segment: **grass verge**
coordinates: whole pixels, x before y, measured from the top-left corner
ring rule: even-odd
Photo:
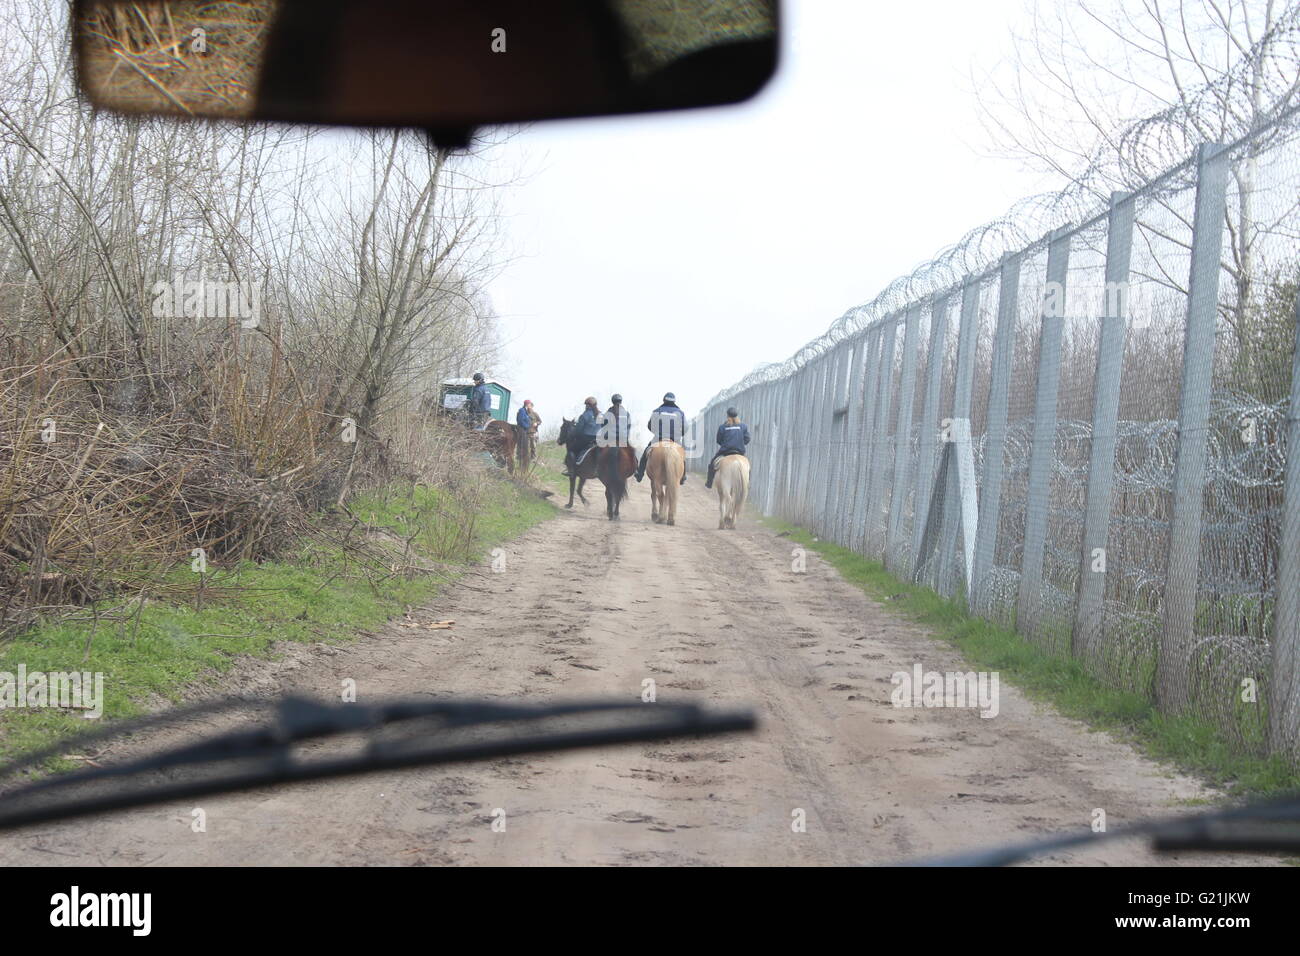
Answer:
[[[151,699],[180,700],[187,685],[218,680],[243,655],[270,658],[274,641],[345,642],[401,613],[406,606],[427,603],[450,581],[487,555],[492,548],[554,515],[554,508],[531,491],[504,480],[484,479],[472,495],[455,495],[426,485],[400,485],[358,497],[349,507],[356,517],[394,542],[392,563],[421,563],[428,572],[391,573],[391,569],[368,566],[328,537],[308,539],[280,560],[208,569],[211,590],[201,602],[160,599],[148,601],[127,619],[110,625],[95,622],[93,612],[39,625],[0,646],[0,683],[24,667],[27,673],[75,672],[103,674],[103,718],[110,719],[139,715]],[[28,708],[0,708],[0,759],[7,759],[99,725],[79,711],[50,707]],[[191,574],[183,569],[160,578],[160,585]]]
[[[1044,653],[1012,630],[968,614],[962,606],[929,589],[899,580],[882,565],[834,543],[819,540],[806,530],[778,519],[762,518],[762,523],[819,554],[851,583],[905,617],[928,627],[935,636],[954,645],[976,669],[995,671],[1034,698],[1050,703],[1063,715],[1081,720],[1094,728],[1109,731],[1155,759],[1167,761],[1234,795],[1265,795],[1300,789],[1300,772],[1279,759],[1244,754],[1212,725],[1193,717],[1172,718],[1158,712],[1146,696],[1107,687],[1087,673],[1079,662]]]

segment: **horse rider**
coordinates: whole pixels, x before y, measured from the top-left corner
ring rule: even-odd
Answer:
[[[749,443],[751,436],[747,425],[740,422],[736,407],[728,407],[727,412],[727,420],[719,427],[716,437],[719,449],[709,464],[705,488],[711,488],[715,475],[717,463],[724,457],[737,454],[746,455],[745,446]]]
[[[483,374],[479,372],[475,372],[472,377],[474,384],[470,392],[467,403],[469,419],[475,430],[483,430],[491,416],[491,394],[486,386]]]
[[[600,427],[597,399],[593,396],[588,396],[584,402],[584,410],[574,424],[574,435],[566,462],[566,475],[576,474],[576,468],[589,449],[595,446]]]
[[[622,394],[615,393],[611,398],[611,406],[599,417],[600,431],[600,438],[599,443],[604,447],[621,447],[630,445],[630,414],[622,407]]]
[[[650,451],[655,441],[672,441],[684,446],[684,441],[687,423],[685,413],[677,406],[674,392],[667,392],[663,397],[663,404],[653,411],[647,426],[652,435],[652,440],[645,445],[635,476],[638,483],[643,479]],[[684,485],[686,481],[686,475],[684,470],[680,483]]]

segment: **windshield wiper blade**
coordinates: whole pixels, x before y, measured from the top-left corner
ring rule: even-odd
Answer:
[[[1159,852],[1171,852],[1197,850],[1212,851],[1292,852],[1300,847],[1300,831],[1284,824],[1300,823],[1300,794],[1293,793],[1271,800],[1189,816],[1163,818],[1141,822],[1101,833],[1086,832],[1060,835],[1029,842],[981,849],[898,864],[905,866],[986,867],[1011,865],[1050,852],[1099,842],[1138,837],[1151,837],[1153,849]],[[1257,826],[1265,821],[1280,825],[1273,829]]]
[[[0,830],[181,799],[251,789],[267,785],[362,774],[377,771],[672,738],[719,734],[753,729],[757,723],[751,711],[711,711],[694,704],[588,701],[541,705],[505,704],[493,701],[401,700],[373,704],[325,704],[297,697],[281,698],[264,727],[235,730],[117,764],[51,776],[0,795]],[[67,741],[0,768],[0,779],[90,742],[216,714],[241,706],[265,706],[260,702],[228,701],[188,708]],[[293,752],[299,745],[342,735],[360,735],[364,745],[360,753],[305,760]],[[95,793],[97,785],[126,782],[126,789]],[[206,766],[221,771],[208,778],[192,775]],[[148,781],[159,774],[171,779]]]

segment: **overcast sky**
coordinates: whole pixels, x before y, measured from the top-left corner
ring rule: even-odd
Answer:
[[[1009,53],[1011,26],[1023,16],[1023,0],[937,0],[909,5],[859,0],[785,0],[784,59],[778,76],[758,98],[740,107],[625,119],[536,124],[502,147],[501,159],[529,171],[528,179],[506,197],[507,235],[518,258],[487,289],[503,320],[509,353],[494,375],[513,389],[512,409],[531,397],[548,426],[579,410],[584,396],[595,393],[603,406],[617,389],[641,424],[666,390],[674,391],[689,415],[760,363],[783,360],[849,308],[872,298],[884,285],[1045,183],[1010,161],[991,157],[970,88],[972,56],[986,66]]]

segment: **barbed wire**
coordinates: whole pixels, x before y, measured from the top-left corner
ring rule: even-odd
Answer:
[[[1061,190],[1029,196],[1017,201],[1004,215],[977,226],[906,274],[893,279],[870,301],[845,311],[828,329],[785,360],[761,364],[732,385],[717,392],[703,407],[709,408],[756,385],[772,383],[787,378],[846,339],[906,309],[956,292],[965,282],[990,280],[1003,256],[1019,250],[1028,256],[1044,247],[1051,232],[1073,224],[1076,231],[1085,230],[1106,216],[1106,199],[1113,190],[1131,190],[1139,201],[1160,201],[1195,188],[1195,139],[1189,130],[1188,115],[1199,105],[1224,96],[1224,88],[1239,82],[1255,61],[1249,53],[1235,69],[1190,95],[1187,101],[1135,122],[1117,136],[1121,154],[1188,157],[1151,178],[1142,178],[1141,163],[1129,162],[1118,168],[1095,153],[1084,172]],[[1273,109],[1226,132],[1238,134],[1224,146],[1232,150],[1247,146],[1254,152],[1274,149],[1300,136],[1300,85],[1279,98]],[[1268,39],[1276,45],[1279,34],[1300,51],[1300,12],[1299,8],[1273,28],[1275,35],[1255,41],[1252,53]]]

